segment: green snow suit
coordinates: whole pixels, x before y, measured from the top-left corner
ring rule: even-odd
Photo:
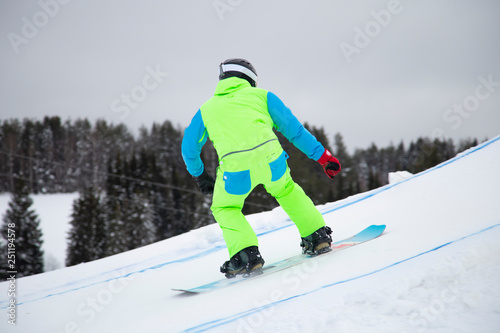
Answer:
[[[273,127],[281,132],[304,153],[314,160],[319,160],[325,149],[298,121],[277,96],[263,89],[251,87],[246,80],[234,77],[220,81],[212,98],[202,105],[185,132],[182,145],[182,154],[188,170],[194,176],[199,176],[205,168],[200,158],[201,149],[209,136],[219,156],[219,162],[211,209],[215,219],[220,226],[231,257],[248,246],[258,246],[257,236],[243,214],[242,209],[246,198],[258,184],[262,184],[268,193],[274,197],[298,228],[301,237],[305,237],[325,225],[323,217],[299,185],[292,180],[286,161],[288,155],[283,150],[274,132]]]

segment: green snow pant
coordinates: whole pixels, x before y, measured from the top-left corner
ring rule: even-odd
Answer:
[[[258,246],[257,236],[243,214],[242,209],[246,198],[257,185],[262,184],[268,193],[274,197],[297,227],[301,237],[306,237],[325,225],[323,217],[311,200],[305,193],[301,187],[292,180],[286,160],[288,156],[282,149],[280,145],[273,142],[249,152],[242,152],[231,155],[221,161],[218,169],[211,208],[214,217],[220,226],[231,257],[243,249],[250,246]]]

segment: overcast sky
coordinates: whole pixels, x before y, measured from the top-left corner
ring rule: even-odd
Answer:
[[[46,115],[58,115],[64,120],[82,118],[103,118],[116,123],[123,122],[132,130],[168,119],[184,129],[202,103],[212,95],[218,80],[218,64],[227,58],[242,57],[253,63],[259,75],[259,86],[277,94],[302,122],[324,127],[332,142],[334,133],[341,132],[349,149],[366,148],[373,142],[380,146],[412,140],[420,136],[454,138],[476,137],[480,139],[500,135],[500,0],[420,0],[383,1],[223,0],[157,1],[115,0],[90,1],[76,0],[0,0],[0,119],[27,117],[41,119]]]

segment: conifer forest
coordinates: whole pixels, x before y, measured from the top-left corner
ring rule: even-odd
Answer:
[[[59,117],[46,117],[42,120],[26,119],[0,120],[0,193],[13,193],[8,212],[2,212],[0,245],[2,254],[7,252],[7,235],[9,223],[24,228],[23,241],[29,244],[18,250],[18,258],[27,258],[21,274],[28,275],[43,272],[43,261],[41,249],[44,234],[39,230],[37,213],[31,209],[30,194],[79,192],[79,197],[73,203],[66,259],[67,267],[136,248],[183,233],[215,222],[210,211],[211,198],[202,195],[186,169],[181,154],[181,145],[184,129],[174,125],[169,121],[141,128],[135,136],[125,125],[108,123],[104,120],[91,121],[84,119],[62,121]],[[340,160],[343,169],[333,182],[325,176],[320,165],[309,159],[277,132],[283,147],[290,157],[288,161],[292,176],[317,205],[334,201],[387,184],[387,173],[402,170],[417,173],[449,159],[461,151],[478,144],[477,139],[468,139],[457,142],[447,139],[423,137],[406,144],[402,142],[384,147],[371,146],[350,152],[340,132],[329,138],[324,129],[305,125],[307,129]],[[278,204],[259,186],[247,199],[243,213],[249,214],[274,209]],[[202,158],[208,171],[214,174],[218,163],[215,151],[209,140],[203,149]],[[19,252],[25,250],[29,252],[23,257]],[[2,266],[0,273],[6,271]]]

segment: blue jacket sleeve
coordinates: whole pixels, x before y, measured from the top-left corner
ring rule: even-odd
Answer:
[[[204,170],[204,165],[200,157],[203,145],[207,142],[208,134],[201,115],[201,111],[199,109],[193,118],[190,124],[185,130],[182,142],[182,156],[188,171],[192,176],[196,177],[202,174]]]
[[[268,109],[276,129],[279,131],[293,144],[306,155],[310,158],[316,161],[321,157],[325,149],[321,143],[304,127],[292,113],[290,109],[284,105],[284,103],[274,94],[268,91],[267,98]]]

